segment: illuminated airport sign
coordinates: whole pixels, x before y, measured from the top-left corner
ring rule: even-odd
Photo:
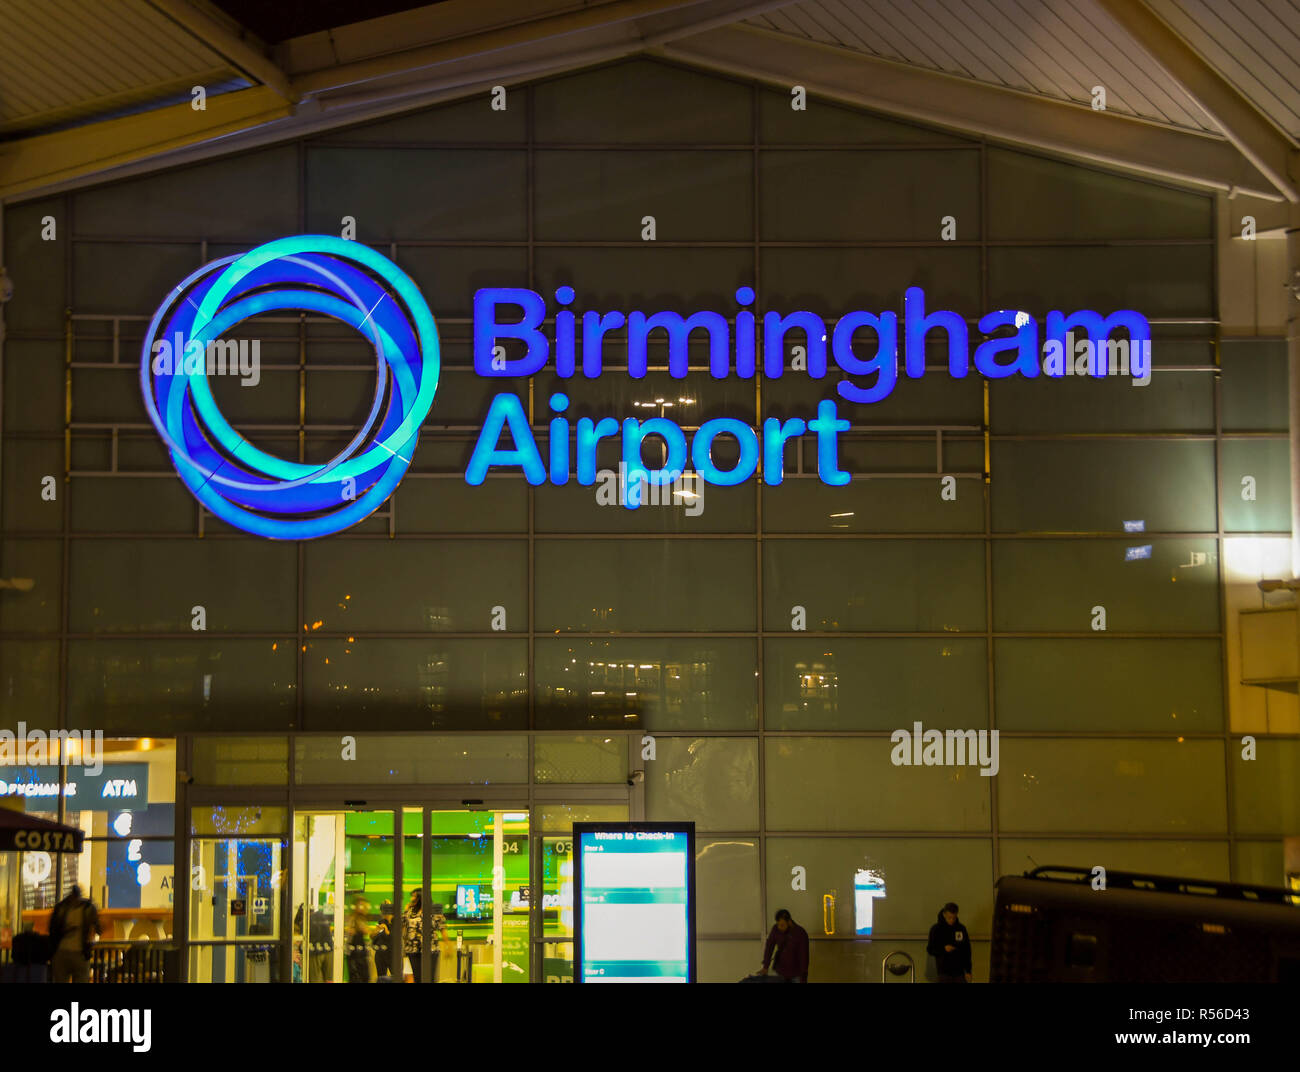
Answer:
[[[388,500],[409,467],[439,382],[440,350],[435,320],[417,286],[392,261],[360,242],[309,234],[282,239],[204,265],[177,286],[154,315],[141,348],[140,380],[146,408],[182,480],[207,510],[244,531],[276,539],[307,539],[336,533],[359,522]],[[839,436],[852,426],[838,406],[871,404],[889,398],[900,379],[924,376],[928,340],[946,343],[948,376],[988,378],[1131,374],[1138,385],[1150,381],[1150,326],[1139,312],[1049,311],[1042,324],[1023,310],[996,310],[978,319],[979,344],[963,314],[930,308],[921,287],[906,288],[902,312],[854,310],[830,321],[811,311],[754,313],[754,288],[737,288],[732,309],[693,312],[575,310],[576,291],[567,284],[556,289],[554,309],[538,291],[516,287],[479,289],[473,303],[473,371],[485,379],[533,377],[550,367],[559,379],[596,379],[616,369],[637,381],[650,372],[650,343],[666,340],[668,376],[687,378],[691,342],[707,344],[709,376],[778,379],[791,372],[834,383],[808,413],[784,417],[711,417],[690,430],[662,412],[654,417],[570,416],[569,394],[556,389],[530,414],[527,389],[492,396],[463,478],[478,486],[493,472],[521,475],[532,485],[596,484],[598,445],[606,439],[618,448],[623,471],[635,487],[671,485],[690,469],[705,483],[729,487],[758,478],[769,487],[783,483],[786,443],[810,435],[816,440],[816,479],[835,487],[852,479],[839,463]],[[222,336],[250,317],[290,309],[327,316],[355,328],[374,347],[378,375],[364,424],[335,456],[320,464],[284,459],[253,446],[220,412],[208,381],[230,360],[245,386],[261,381],[239,344]],[[533,422],[546,421],[545,451],[534,436]],[[660,460],[652,468],[644,461],[647,442]],[[624,504],[634,510],[642,501],[635,493]]]
[[[627,823],[574,823],[575,894],[574,906],[575,982],[695,982],[696,973],[695,940],[694,823],[662,824],[631,822]]]

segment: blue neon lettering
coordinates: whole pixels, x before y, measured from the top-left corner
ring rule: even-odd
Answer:
[[[708,483],[724,486],[732,486],[742,483],[752,477],[757,467],[759,455],[758,439],[754,429],[746,422],[733,418],[714,418],[703,423],[697,431],[691,445],[692,460],[695,468]],[[713,439],[722,434],[732,435],[738,442],[740,449],[740,458],[735,468],[725,472],[717,467],[711,457]]]
[[[669,347],[668,356],[669,375],[674,378],[686,378],[689,364],[689,334],[698,329],[706,329],[709,335],[710,371],[713,378],[724,378],[730,373],[729,352],[729,330],[726,318],[715,312],[702,311],[685,318],[676,312],[666,311],[647,316],[635,311],[627,314],[627,344],[629,376],[639,379],[645,377],[648,365],[647,336],[651,330],[663,329],[668,336]],[[752,361],[749,376],[753,376]]]
[[[779,485],[783,482],[784,466],[784,445],[787,440],[803,435],[807,429],[807,422],[800,418],[791,418],[782,423],[780,419],[775,417],[767,417],[763,425],[763,473],[765,483],[771,486]]]
[[[577,479],[580,484],[588,486],[595,484],[597,469],[597,445],[600,439],[617,436],[619,432],[619,422],[611,417],[601,418],[597,423],[586,416],[577,421]]]
[[[850,474],[838,468],[838,433],[850,429],[850,421],[838,418],[836,403],[830,399],[819,402],[816,418],[808,422],[808,429],[817,434],[818,476],[825,483],[836,486],[846,484],[850,481]]]
[[[917,378],[923,375],[925,366],[926,336],[930,330],[938,328],[947,331],[949,347],[949,373],[954,377],[965,377],[969,370],[969,351],[967,327],[964,319],[954,311],[939,310],[927,315],[925,311],[925,296],[922,288],[910,287],[905,291],[904,302],[905,326],[905,364],[907,376]]]
[[[522,402],[515,394],[499,392],[492,401],[466,471],[465,481],[472,485],[480,485],[484,482],[488,469],[493,466],[520,466],[529,484],[540,485],[546,481],[546,472]],[[515,445],[512,449],[499,446],[502,432],[508,426]]]
[[[1038,326],[1036,321],[1022,313],[1006,310],[989,313],[979,321],[979,330],[990,337],[995,330],[1005,327],[1016,327],[1016,335],[992,337],[977,347],[974,357],[977,372],[991,379],[1006,378],[1018,372],[1027,377],[1035,377],[1039,374],[1038,355]],[[1009,350],[1016,350],[1016,360],[1004,365],[997,362],[996,355]]]
[[[539,329],[546,316],[546,304],[539,294],[523,288],[485,288],[476,292],[474,299],[474,365],[477,375],[491,377],[533,375],[546,365],[549,347],[546,337]],[[495,368],[493,351],[498,338],[515,338],[526,342],[527,350],[523,358],[503,359],[501,368]],[[509,304],[518,305],[523,311],[522,320],[512,324],[502,324],[496,321],[496,307]]]
[[[863,388],[847,380],[841,382],[836,386],[840,395],[849,401],[859,403],[871,403],[888,397],[893,390],[897,380],[897,315],[891,312],[878,316],[865,312],[853,312],[841,318],[834,329],[832,343],[833,356],[838,367],[848,373],[858,375],[878,374],[876,382],[871,388]],[[858,359],[853,350],[853,335],[859,327],[867,327],[876,332],[878,341],[877,352],[873,358],[866,360]]]
[[[795,312],[784,316],[775,312],[768,312],[764,318],[764,371],[767,378],[778,378],[783,374],[785,365],[784,338],[789,329],[801,330],[805,334],[808,376],[818,380],[826,375],[826,325],[821,317],[811,312]]]
[[[1132,310],[1117,311],[1106,317],[1095,311],[1082,310],[1067,315],[1059,311],[1049,311],[1046,318],[1045,333],[1049,346],[1054,343],[1061,347],[1067,335],[1074,328],[1082,328],[1097,350],[1117,328],[1123,327],[1128,332],[1130,351],[1135,345],[1141,354],[1150,340],[1150,327],[1145,317]],[[1105,376],[1108,371],[1108,362],[1094,359],[1092,371],[1093,376]],[[1073,360],[1073,354],[1066,354],[1068,360]]]

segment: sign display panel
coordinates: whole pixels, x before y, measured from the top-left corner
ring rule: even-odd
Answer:
[[[694,982],[696,977],[695,918],[694,823],[574,823],[575,858],[575,982]]]

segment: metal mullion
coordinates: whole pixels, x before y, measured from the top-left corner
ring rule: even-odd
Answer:
[[[768,916],[767,893],[766,810],[765,666],[766,646],[763,636],[765,617],[763,578],[764,552],[763,486],[760,480],[755,489],[755,627],[753,640],[757,671],[756,698],[756,747],[757,757],[758,851],[760,918],[765,926]],[[763,245],[761,237],[761,90],[755,81],[751,86],[752,206],[752,233],[756,299],[755,324],[762,323],[763,294],[761,287],[761,274]],[[762,425],[762,377],[756,367],[754,379],[755,383],[756,428]],[[795,446],[801,473],[803,449],[801,442]]]

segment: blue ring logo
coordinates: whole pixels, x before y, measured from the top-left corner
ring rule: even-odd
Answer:
[[[310,235],[282,239],[207,264],[177,286],[154,315],[143,343],[140,370],[142,392],[151,420],[168,447],[179,476],[198,500],[217,517],[252,534],[278,539],[308,539],[332,534],[358,523],[386,501],[409,468],[420,427],[432,404],[440,373],[440,349],[434,318],[416,286],[392,261],[364,245],[332,236]],[[375,347],[377,366],[375,394],[366,422],[344,449],[324,465],[304,464],[279,458],[253,446],[229,424],[217,407],[207,377],[207,345],[236,324],[255,315],[286,308],[321,313],[357,328]],[[179,346],[169,370],[155,370],[155,344],[174,339]]]

